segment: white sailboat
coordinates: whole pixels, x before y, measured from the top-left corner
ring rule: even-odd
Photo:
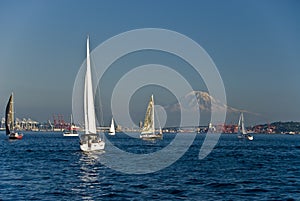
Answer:
[[[160,128],[158,133],[156,133],[155,128],[155,118],[154,120],[155,113],[154,108],[155,108],[153,95],[152,94],[147,108],[147,110],[145,116],[144,125],[142,128],[141,135],[140,133],[140,138],[145,139],[162,139],[163,136],[161,128]]]
[[[246,129],[245,131],[244,122],[244,118],[243,113],[241,113],[238,123],[238,138],[243,139],[247,139],[251,141],[253,140],[253,136],[247,133]]]
[[[97,134],[96,129],[96,121],[94,103],[93,88],[92,83],[91,70],[90,61],[89,42],[89,38],[87,38],[87,50],[86,69],[84,89],[84,109],[85,133],[81,135],[80,136],[80,149],[83,151],[89,151],[104,150],[105,144],[105,142],[101,138],[99,134]]]
[[[109,131],[109,135],[115,135],[115,130],[114,121],[112,117],[111,124]]]
[[[69,129],[64,131],[63,134],[63,136],[68,137],[74,137],[78,136],[78,134],[77,129],[75,125],[73,125],[72,114],[71,117],[70,125]]]

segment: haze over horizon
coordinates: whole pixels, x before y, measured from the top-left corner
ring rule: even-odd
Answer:
[[[218,1],[151,1],[73,1],[16,1],[0,1],[0,117],[4,116],[5,107],[10,94],[14,91],[15,99],[16,116],[22,118],[30,118],[40,121],[52,120],[52,114],[62,114],[67,122],[72,111],[72,93],[74,81],[78,71],[86,57],[86,35],[91,37],[91,51],[106,40],[116,35],[130,30],[150,27],[168,29],[184,34],[202,46],[212,58],[218,69],[225,85],[227,101],[228,105],[241,110],[245,110],[262,115],[257,119],[250,122],[263,123],[277,121],[300,121],[300,95],[299,91],[300,59],[300,2],[291,0],[285,1],[243,1],[233,0],[224,2]],[[145,107],[149,98],[148,93],[154,89],[144,91],[140,90],[134,98],[137,110]],[[185,71],[193,82],[195,90],[202,91],[207,91],[205,85],[202,80],[195,77],[191,71]],[[108,79],[121,72],[117,65],[108,72],[108,78],[104,81],[108,86],[106,90],[113,88],[114,81]],[[154,58],[160,61],[160,56],[150,52],[146,55],[133,55],[140,60],[144,60]],[[111,112],[104,117],[104,121],[107,125],[111,117]],[[133,111],[138,120],[144,111]],[[128,66],[136,62],[133,58],[128,57]],[[184,65],[180,65],[174,68],[184,71]],[[164,100],[159,100],[161,104],[164,104]],[[103,107],[109,107],[104,102]],[[171,59],[169,64],[173,64]]]

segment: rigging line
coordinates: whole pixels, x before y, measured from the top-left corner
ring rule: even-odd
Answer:
[[[156,118],[158,123],[160,129],[161,127],[160,123],[157,112],[156,110],[158,109],[154,109],[155,118],[155,120]],[[155,104],[153,107],[155,108]]]
[[[98,124],[99,122],[100,126],[104,126],[103,110],[102,109],[101,95],[100,86],[98,88],[98,82],[95,89],[94,88],[95,92],[95,98],[96,96],[98,91],[98,96],[99,107],[94,107],[100,110],[100,121],[98,118]],[[95,61],[94,54],[92,54],[92,51],[90,55],[91,70],[94,69],[93,71],[96,75],[96,77],[99,77],[97,72],[94,67],[96,67],[97,66]],[[95,100],[97,99],[93,99]],[[95,102],[94,103],[95,105]]]

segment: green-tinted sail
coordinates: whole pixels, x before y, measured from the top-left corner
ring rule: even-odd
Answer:
[[[141,134],[155,133],[154,118],[154,102],[153,95],[152,95],[149,102],[146,113],[144,122],[144,126],[143,126]]]

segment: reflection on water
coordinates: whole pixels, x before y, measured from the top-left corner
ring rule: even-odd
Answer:
[[[99,194],[101,191],[101,181],[104,180],[104,167],[100,164],[99,159],[100,155],[101,155],[106,152],[105,151],[102,151],[98,152],[81,152],[80,155],[81,153],[78,163],[80,169],[79,174],[78,176],[81,182],[80,183],[78,189],[79,187],[79,192],[78,192],[81,196],[82,200],[98,200],[94,197],[96,193],[91,193],[90,190],[95,191],[95,189],[99,190]]]
[[[98,158],[98,154],[92,153],[83,153],[81,158],[79,159],[80,169],[80,178],[84,183],[85,184],[89,184],[93,185],[93,183],[97,181],[98,176],[97,167],[95,164],[96,164],[99,157]]]

